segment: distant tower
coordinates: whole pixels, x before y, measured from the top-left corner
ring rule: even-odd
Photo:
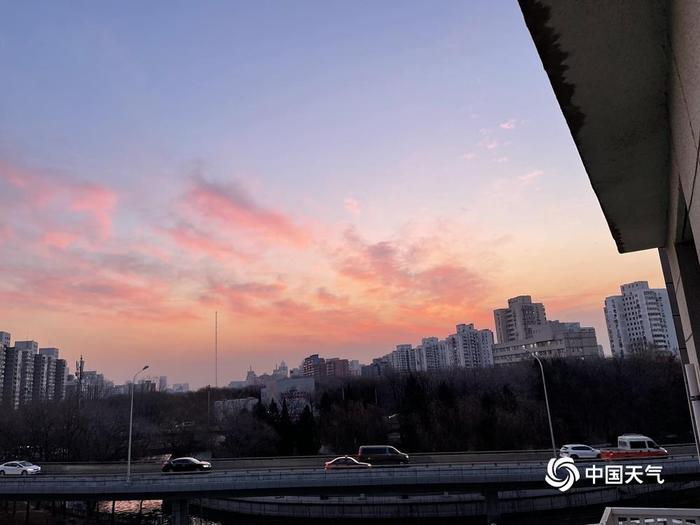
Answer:
[[[76,371],[77,387],[78,385],[77,392],[77,399],[78,409],[80,409],[82,392],[83,392],[83,387],[82,380],[83,382],[84,359],[81,353],[80,360],[76,364]]]
[[[250,368],[246,376],[246,381],[247,385],[255,385],[257,382],[257,377],[251,365]]]

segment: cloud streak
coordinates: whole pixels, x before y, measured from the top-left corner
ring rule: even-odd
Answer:
[[[305,246],[310,240],[309,233],[293,222],[291,218],[282,212],[268,209],[257,203],[239,183],[233,182],[227,184],[215,183],[198,174],[191,178],[189,187],[183,198],[185,205],[199,217],[215,223],[226,231],[234,231],[251,233],[271,241],[280,242],[297,246]]]
[[[544,175],[544,171],[537,169],[539,170],[533,170],[523,175],[518,176],[517,178],[521,183],[528,184],[541,177]]]

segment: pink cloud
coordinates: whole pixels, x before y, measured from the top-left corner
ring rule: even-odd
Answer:
[[[23,228],[32,228],[52,234],[57,228],[66,231],[80,232],[82,237],[92,241],[105,241],[111,236],[112,220],[118,199],[115,191],[103,185],[82,182],[47,170],[38,170],[21,167],[0,159],[0,182],[5,181],[9,186],[10,195],[4,199],[3,206],[14,208]]]
[[[251,256],[241,252],[224,242],[191,226],[181,224],[175,227],[167,228],[163,230],[175,243],[188,252],[197,255],[203,255],[219,259],[227,259],[234,257],[246,261],[251,261]]]
[[[345,210],[354,215],[359,215],[361,210],[360,211],[360,206],[359,202],[355,199],[351,197],[347,197],[344,201]]]
[[[515,128],[517,124],[517,120],[512,118],[506,121],[499,124],[499,127],[502,129],[511,130]]]
[[[17,307],[28,307],[34,310],[40,309],[68,312],[80,315],[137,319],[141,321],[158,321],[196,318],[190,307],[174,305],[171,300],[171,285],[169,281],[152,276],[136,275],[115,271],[115,267],[110,267],[63,251],[64,255],[54,254],[51,268],[44,265],[12,267],[5,263],[0,269],[12,277],[0,289],[3,296]]]
[[[14,234],[12,229],[9,225],[5,224],[1,224],[3,225],[0,225],[0,244],[2,244],[10,240],[14,237]]]
[[[336,269],[341,276],[363,285],[364,291],[379,300],[425,306],[434,301],[450,302],[454,306],[461,305],[477,296],[481,296],[485,290],[485,277],[453,260],[446,254],[435,260],[436,251],[424,250],[423,239],[417,244],[410,242],[399,243],[390,241],[371,243],[364,242],[354,231],[347,231],[345,248],[340,251]]]
[[[261,206],[254,201],[239,183],[219,184],[208,181],[203,177],[198,175],[192,178],[191,185],[184,198],[185,203],[193,209],[199,216],[212,220],[228,228],[248,231],[275,241],[279,241],[299,246],[307,244],[311,236],[283,213],[267,209]]]
[[[473,159],[477,158],[477,154],[473,152],[469,152],[462,155],[462,159],[469,161],[473,160]]]
[[[538,178],[539,178],[545,174],[542,170],[534,170],[522,175],[517,177],[518,180],[525,184],[528,184]]]
[[[333,293],[328,290],[324,287],[320,287],[316,289],[315,297],[316,301],[321,305],[325,307],[329,307],[348,306],[348,296],[340,296]]]
[[[254,281],[234,282],[212,281],[200,298],[203,303],[213,305],[224,303],[230,311],[238,314],[262,317],[270,316],[270,306],[276,302],[284,299],[283,295],[287,287],[282,281],[272,282],[258,282]]]
[[[493,150],[499,147],[500,144],[497,140],[489,138],[485,138],[477,143],[477,146],[480,148],[489,150]]]
[[[85,213],[92,217],[98,228],[99,235],[102,240],[106,240],[111,235],[112,219],[112,214],[116,205],[117,200],[117,196],[115,192],[105,187],[94,184],[73,184],[68,190],[68,198],[70,202],[69,206],[71,210]]]
[[[71,232],[61,231],[45,231],[40,241],[46,246],[65,249],[79,239],[79,235]]]

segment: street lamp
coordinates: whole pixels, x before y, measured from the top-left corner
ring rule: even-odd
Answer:
[[[130,480],[131,464],[131,453],[132,437],[133,415],[134,391],[135,384],[137,376],[144,371],[149,368],[149,365],[145,365],[144,367],[135,374],[134,374],[131,386],[130,414],[129,425],[128,448],[127,470],[126,481],[129,482]]]
[[[536,352],[529,352],[530,355],[536,359],[539,365],[541,372],[542,377],[544,394],[549,425],[552,446],[553,452],[553,457],[557,457],[556,445],[553,430],[552,419],[549,404],[546,383],[544,371],[542,363],[539,357]]]

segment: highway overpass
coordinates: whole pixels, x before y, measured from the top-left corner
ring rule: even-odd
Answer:
[[[408,504],[416,498],[449,495],[452,499],[430,502],[426,508],[444,509],[462,495],[474,494],[481,500],[465,505],[491,516],[498,516],[502,508],[521,508],[538,501],[553,508],[562,500],[561,493],[545,484],[546,460],[526,460],[532,452],[514,453],[497,462],[482,460],[467,462],[468,455],[427,455],[421,464],[367,469],[326,471],[320,466],[323,458],[288,458],[282,462],[313,462],[314,466],[298,466],[281,468],[237,466],[230,468],[221,468],[225,462],[220,462],[216,471],[204,473],[165,474],[154,471],[134,473],[128,483],[123,473],[105,474],[76,473],[66,474],[42,474],[35,476],[17,476],[0,478],[0,501],[94,500],[165,500],[171,510],[174,523],[184,523],[188,512],[188,501],[208,499],[210,509],[223,506],[211,502],[245,498],[290,497],[321,497],[320,505],[329,505],[334,497],[373,498],[384,496],[406,498]],[[652,463],[662,465],[666,491],[700,486],[700,465],[696,454],[677,454],[667,459],[644,460],[641,464]],[[583,477],[565,497],[588,504],[591,499],[602,498],[601,492]],[[644,485],[623,487],[627,491],[659,490],[652,479],[646,479]],[[350,508],[369,507],[360,500],[359,505],[336,507],[347,513]],[[388,505],[380,502],[373,512],[386,512]],[[593,463],[581,462],[578,467],[581,472]],[[452,462],[427,463],[440,457]],[[269,504],[260,501],[258,506],[269,508]],[[609,501],[615,501],[615,495],[608,494]],[[153,469],[158,466],[150,463],[147,468]],[[618,492],[617,486],[606,492]],[[225,460],[235,465],[238,460]]]

